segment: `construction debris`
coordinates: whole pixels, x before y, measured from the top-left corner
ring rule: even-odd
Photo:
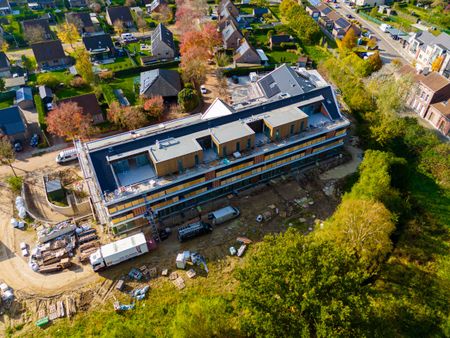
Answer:
[[[191,269],[187,271],[186,274],[189,278],[192,278],[196,276],[196,274],[195,270]]]
[[[243,244],[244,245],[241,245],[237,252],[237,256],[240,257],[243,255],[246,249],[247,245]]]
[[[136,289],[133,291],[132,292],[132,297],[138,299],[136,300],[140,300],[144,299],[149,289],[149,286],[147,285],[142,288],[138,289]]]
[[[113,305],[116,312],[121,311],[126,311],[134,309],[135,305],[134,303],[126,305],[120,304],[119,301],[115,301]]]
[[[182,277],[180,276],[171,282],[178,288],[179,290],[180,288],[180,290],[185,288],[185,283]]]

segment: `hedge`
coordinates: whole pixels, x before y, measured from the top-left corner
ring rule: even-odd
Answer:
[[[120,70],[114,72],[114,76],[119,77],[123,77],[140,74],[142,72],[159,68],[171,68],[178,67],[180,61],[176,61],[163,62],[159,62],[146,66],[139,66],[137,67]]]
[[[14,98],[16,97],[16,92],[14,90],[10,90],[12,91],[0,92],[0,101],[2,101]]]
[[[251,72],[270,71],[274,69],[275,68],[274,64],[269,66],[261,66],[247,67],[243,67],[231,69],[227,69],[223,71],[223,74],[228,77],[230,77],[234,75],[247,75]]]
[[[117,99],[111,86],[107,84],[101,84],[100,87],[101,87],[103,96],[105,100],[108,104],[109,106],[113,101],[117,101]]]
[[[47,129],[46,116],[43,102],[39,94],[35,94],[34,96],[34,100],[36,108],[38,115],[38,122],[41,128],[45,133]]]

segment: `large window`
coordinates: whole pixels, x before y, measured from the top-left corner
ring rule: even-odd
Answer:
[[[119,160],[121,161],[117,161],[112,164],[113,165],[114,171],[116,174],[120,174],[125,173],[129,171],[129,167],[128,160]]]

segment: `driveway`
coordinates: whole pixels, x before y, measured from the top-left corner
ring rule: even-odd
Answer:
[[[342,1],[339,1],[340,9],[334,9],[344,17],[349,14],[356,18],[360,22],[364,28],[368,29],[374,33],[378,40],[378,44],[381,58],[384,63],[390,63],[394,59],[401,59],[404,63],[408,63],[412,62],[413,58],[403,49],[399,41],[392,40],[388,34],[383,32],[376,23],[370,21],[363,18],[359,15],[346,4]]]

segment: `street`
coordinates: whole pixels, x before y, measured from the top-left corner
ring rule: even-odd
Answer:
[[[374,33],[378,39],[378,44],[381,58],[384,63],[390,63],[394,59],[400,59],[405,63],[409,63],[413,60],[402,47],[399,42],[394,40],[386,33],[382,31],[376,23],[370,21],[365,19],[360,16],[346,4],[342,1],[339,1],[340,8],[335,9],[338,13],[345,17],[349,14],[356,18],[363,26],[364,28],[368,29]]]

